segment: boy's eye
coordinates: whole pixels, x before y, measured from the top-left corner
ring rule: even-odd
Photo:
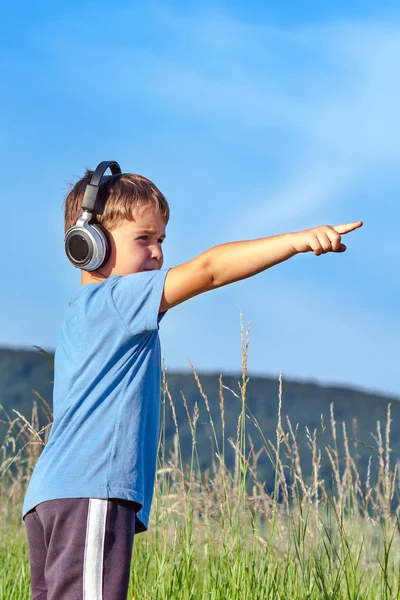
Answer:
[[[149,239],[147,235],[142,235],[144,236],[140,236],[136,239],[142,239],[147,241]],[[163,238],[159,238],[158,241],[158,243],[162,244],[164,240]]]

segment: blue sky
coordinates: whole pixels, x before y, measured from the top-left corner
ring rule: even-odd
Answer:
[[[2,346],[55,349],[68,301],[79,285],[79,274],[64,257],[62,203],[71,183],[102,160],[118,159],[123,169],[150,177],[168,198],[172,212],[165,245],[165,267],[175,266],[220,243],[269,236],[321,225],[363,220],[365,226],[346,237],[347,253],[318,256],[301,254],[250,279],[201,295],[170,311],[159,330],[167,370],[189,370],[188,358],[198,371],[230,373],[241,371],[240,310],[245,323],[251,322],[248,373],[284,378],[355,387],[400,397],[399,239],[400,139],[399,103],[400,83],[400,11],[394,2],[379,6],[375,3],[267,2],[92,2],[67,2],[16,3],[3,7],[0,63],[2,75],[1,111],[2,205],[7,210],[1,238],[3,256],[0,342]]]

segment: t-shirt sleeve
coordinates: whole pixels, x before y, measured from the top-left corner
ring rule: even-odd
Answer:
[[[110,283],[110,301],[114,309],[129,332],[133,335],[157,330],[159,323],[165,312],[159,314],[159,309],[166,276],[169,269],[140,272],[122,276],[113,277]]]

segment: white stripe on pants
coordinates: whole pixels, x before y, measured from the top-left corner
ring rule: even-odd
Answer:
[[[103,578],[103,559],[108,499],[89,498],[85,547],[84,562],[83,585],[83,600],[103,600],[102,588]]]

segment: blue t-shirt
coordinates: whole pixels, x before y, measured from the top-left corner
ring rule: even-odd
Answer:
[[[84,285],[71,299],[55,352],[53,404],[53,421],[49,438],[35,466],[24,500],[22,516],[41,502],[59,498],[91,497],[98,498],[120,498],[137,502],[142,506],[136,517],[135,533],[146,531],[153,497],[160,418],[161,354],[158,325],[165,313],[158,313],[167,269],[121,276],[114,275],[100,283]]]

